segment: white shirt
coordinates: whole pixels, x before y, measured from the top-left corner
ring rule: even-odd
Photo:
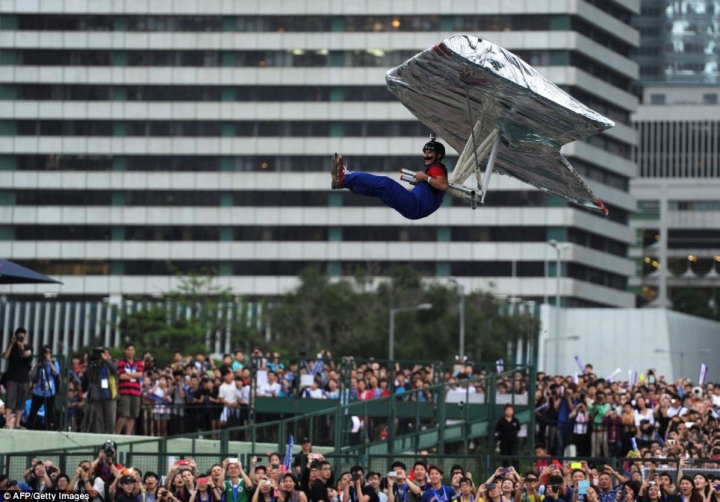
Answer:
[[[249,404],[250,398],[250,385],[246,385],[241,388],[236,388],[236,394],[240,404],[245,404],[245,405]]]
[[[326,399],[327,397],[323,390],[319,388],[319,387],[313,390],[313,389],[309,387],[307,388],[306,388],[303,394],[303,397],[307,398],[318,399]]]
[[[237,402],[238,398],[236,391],[236,386],[234,382],[230,383],[225,383],[221,384],[218,390],[218,396],[223,399],[225,404],[234,404]]]
[[[575,418],[575,423],[573,432],[580,435],[587,434],[588,429],[587,418],[588,418],[584,412],[578,412]]]
[[[712,403],[714,407],[720,407],[720,395],[716,394],[715,393],[712,397]]]
[[[636,427],[640,427],[642,420],[646,420],[650,422],[649,423],[654,425],[655,422],[654,417],[652,410],[648,408],[643,415],[639,410],[634,410],[635,422]],[[642,432],[642,439],[647,440],[651,439],[655,431],[648,433]]]
[[[681,406],[677,408],[670,406],[667,410],[667,416],[668,418],[672,418],[676,416],[680,416],[680,417],[686,414],[688,410],[685,407]]]
[[[276,382],[272,384],[268,382],[258,388],[258,394],[262,396],[277,396],[281,389],[280,383]]]

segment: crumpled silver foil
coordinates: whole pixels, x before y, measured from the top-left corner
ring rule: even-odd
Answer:
[[[500,130],[502,139],[495,167],[496,171],[586,207],[608,212],[560,151],[562,145],[594,135],[614,126],[612,121],[587,107],[563,91],[532,67],[510,52],[495,44],[469,35],[456,35],[446,39],[386,73],[388,89],[422,122],[460,153],[470,138],[475,122],[482,121],[482,138],[496,128]]]

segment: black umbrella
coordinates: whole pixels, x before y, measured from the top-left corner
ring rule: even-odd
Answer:
[[[4,259],[0,259],[0,284],[15,284],[38,283],[54,283],[61,284],[63,283],[44,275],[21,266],[13,262]]]

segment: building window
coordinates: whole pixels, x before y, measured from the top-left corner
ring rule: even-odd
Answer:
[[[650,100],[651,104],[659,105],[667,103],[666,102],[666,95],[664,94],[651,94]]]

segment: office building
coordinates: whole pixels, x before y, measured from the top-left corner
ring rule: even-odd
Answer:
[[[107,298],[161,295],[176,283],[175,271],[211,269],[219,273],[219,282],[250,298],[279,295],[296,285],[299,271],[311,264],[333,276],[347,276],[360,267],[381,278],[395,265],[409,264],[429,278],[456,277],[468,290],[485,289],[538,302],[560,290],[564,307],[631,307],[635,301],[626,284],[635,271],[627,252],[635,237],[627,221],[636,204],[629,192],[629,179],[635,175],[632,153],[637,137],[629,119],[638,102],[630,90],[639,68],[629,57],[640,38],[630,19],[639,12],[639,0],[454,1],[204,0],[164,1],[8,0],[0,7],[0,255],[61,279],[63,288],[14,286],[3,291],[9,301],[31,301],[29,318],[46,325],[43,292],[59,293],[54,302],[95,302]],[[335,151],[345,154],[351,168],[394,175],[400,168],[421,169],[420,150],[429,133],[385,88],[384,72],[454,33],[472,33],[512,50],[582,102],[615,121],[616,128],[562,150],[611,212],[609,218],[586,211],[505,177],[494,177],[485,206],[474,211],[455,199],[427,220],[408,222],[373,199],[329,190],[329,161]],[[555,250],[546,243],[551,239],[571,244],[561,255],[561,279],[556,281]]]

